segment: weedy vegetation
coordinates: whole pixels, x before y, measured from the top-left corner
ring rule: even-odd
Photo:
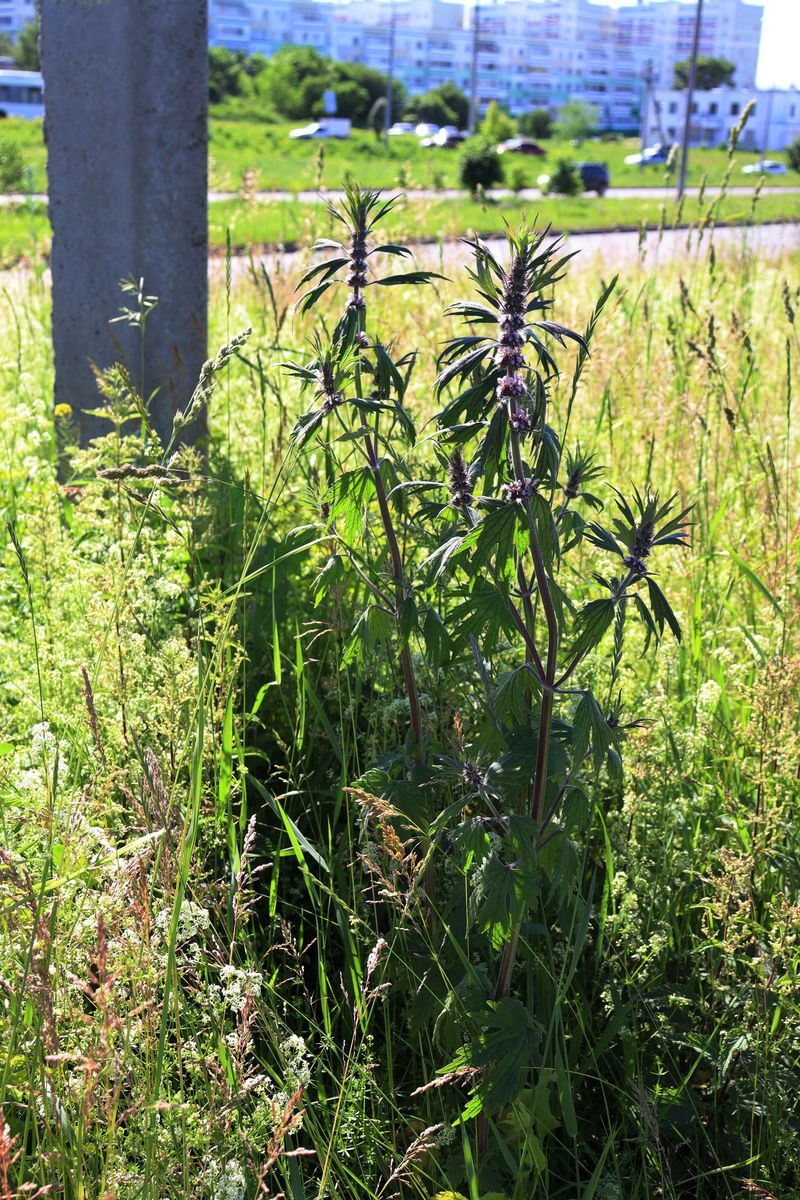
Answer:
[[[447,1200],[788,1197],[800,1189],[798,987],[800,952],[797,467],[798,259],[758,260],[746,245],[718,254],[711,222],[688,232],[685,257],[608,274],[605,263],[581,264],[536,221],[508,231],[502,243],[467,238],[463,269],[420,270],[391,230],[396,200],[349,183],[324,238],[292,264],[229,260],[212,296],[216,353],[162,446],[125,363],[99,375],[108,434],[79,449],[68,409],[49,412],[48,294],[41,269],[10,279],[1,294],[0,402],[3,410],[0,739],[0,1197]],[[142,328],[160,316],[143,280],[120,316]],[[209,440],[202,454],[179,435],[208,408]]]

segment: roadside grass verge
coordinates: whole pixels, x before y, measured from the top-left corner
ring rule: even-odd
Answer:
[[[455,1200],[715,1200],[800,1194],[797,765],[800,759],[797,373],[800,258],[768,259],[703,243],[702,252],[624,269],[576,385],[574,351],[565,350],[551,400],[567,444],[593,454],[623,486],[653,483],[693,504],[692,550],[661,568],[684,633],[647,662],[628,644],[630,738],[622,782],[600,770],[592,783],[591,819],[580,839],[582,936],[533,920],[523,934],[532,961],[513,986],[542,1025],[544,1065],[491,1135],[509,1150],[490,1175],[469,1150],[473,1124],[458,1125],[464,1087],[438,1074],[464,1044],[464,1025],[419,970],[427,944],[390,900],[412,868],[391,824],[374,826],[348,790],[378,756],[397,756],[406,722],[395,658],[382,636],[361,664],[346,661],[356,616],[372,596],[362,570],[338,576],[326,597],[318,594],[332,539],[329,499],[338,500],[352,442],[290,454],[291,425],[307,406],[282,364],[309,356],[308,336],[333,328],[341,291],[314,318],[292,314],[297,272],[237,272],[211,289],[211,350],[250,325],[251,339],[222,376],[210,410],[211,446],[205,464],[186,452],[156,480],[135,473],[158,456],[137,437],[121,438],[128,393],[110,388],[108,435],[83,452],[70,451],[69,413],[53,415],[47,279],[39,259],[0,288],[0,508],[0,645],[0,1125],[8,1196],[113,1196],[120,1200],[242,1200],[282,1193],[293,1200],[430,1200],[441,1193]],[[437,280],[424,297],[408,288],[375,289],[376,320],[416,362],[406,402],[420,435],[403,453],[425,479],[440,470],[431,428],[436,356],[455,323],[445,313],[461,286]],[[481,673],[465,655],[456,681],[420,661],[420,639],[411,632],[432,722],[453,747],[476,720],[469,692]],[[570,273],[558,290],[557,320],[582,329],[613,267],[607,260]],[[414,534],[418,500],[405,503],[393,498],[404,545]],[[374,529],[376,508],[367,497],[340,520]],[[453,925],[442,952],[472,951],[472,933]],[[456,870],[440,862],[438,887]]]
[[[770,195],[760,197],[754,210],[751,197],[729,196],[716,203],[707,200],[701,205],[696,197],[687,197],[680,208],[672,201],[583,197],[549,197],[528,201],[431,200],[403,201],[390,216],[386,229],[394,236],[412,242],[452,239],[473,231],[482,235],[501,234],[506,226],[528,216],[561,232],[631,229],[693,224],[713,210],[716,222],[738,225],[798,219],[798,197]],[[210,206],[209,242],[212,250],[224,251],[228,229],[234,247],[296,247],[335,232],[323,204],[297,204],[289,201],[251,202],[231,199]],[[46,205],[39,201],[0,208],[0,263],[10,264],[22,258],[33,258],[49,249],[50,231]]]

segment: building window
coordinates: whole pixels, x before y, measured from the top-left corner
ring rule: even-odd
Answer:
[[[717,102],[711,102],[709,108],[709,115],[716,115],[718,111],[718,106]]]
[[[669,114],[673,114],[677,112],[677,101],[671,101],[669,105]]]
[[[740,111],[740,107],[739,103],[735,102],[731,104],[730,111],[730,115],[735,116],[739,115]]]

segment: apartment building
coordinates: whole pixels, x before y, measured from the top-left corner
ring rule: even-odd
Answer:
[[[738,123],[749,101],[756,102],[738,142],[742,148],[761,152],[783,150],[800,134],[800,93],[797,89],[779,90],[764,90],[730,87],[695,93],[692,103],[688,142],[693,146],[716,146],[727,142],[731,129]],[[656,89],[648,106],[645,121],[648,141],[682,140],[686,113],[687,92],[678,90]]]
[[[268,57],[285,44],[307,45],[325,54],[332,54],[331,37],[331,19],[334,5],[318,0],[209,0],[209,40],[212,45],[221,45],[230,49],[262,54]]]
[[[36,11],[36,0],[0,0],[0,32],[15,37],[24,26],[30,23],[35,19]]]
[[[448,80],[469,92],[475,55],[477,99],[482,110],[494,98],[517,114],[541,105],[555,112],[568,100],[582,100],[596,107],[603,128],[638,132],[648,90],[642,82],[647,74],[654,89],[671,88],[673,65],[690,54],[695,6],[685,0],[645,0],[618,8],[589,0],[387,0],[210,0],[211,43],[269,55],[286,42],[311,46],[337,59],[362,63],[387,71],[391,56],[394,73],[413,95]],[[736,64],[735,85],[746,88],[754,86],[763,6],[750,0],[705,0],[700,53],[728,58]]]

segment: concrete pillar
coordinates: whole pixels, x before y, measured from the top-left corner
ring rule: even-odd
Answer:
[[[146,395],[161,387],[151,406],[152,421],[163,437],[169,437],[174,412],[186,404],[207,353],[207,140],[208,56],[206,0],[42,0],[41,45],[45,92],[50,217],[52,226],[53,332],[55,359],[55,403],[70,403],[79,422],[82,442],[110,428],[90,413],[100,401],[89,360],[104,368],[121,358]],[[157,295],[159,303],[146,326],[144,380],[140,380],[138,333],[122,323],[108,323],[130,299],[119,292],[121,277],[143,277],[146,292]]]

